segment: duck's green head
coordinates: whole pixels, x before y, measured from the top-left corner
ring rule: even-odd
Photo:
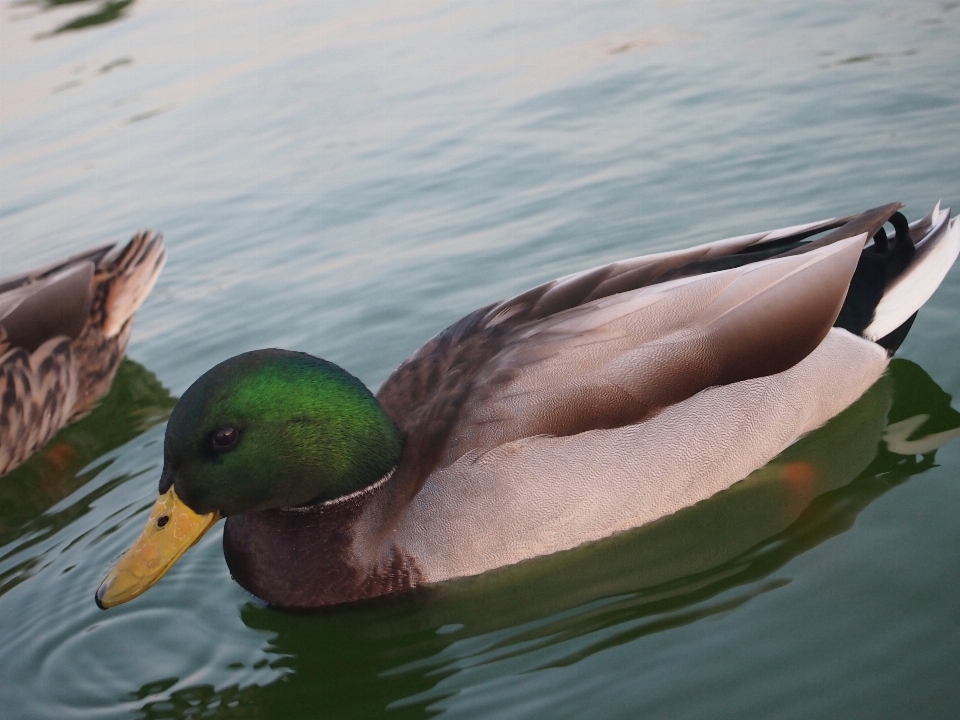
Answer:
[[[189,388],[173,410],[166,431],[160,493],[166,492],[172,485],[183,502],[200,514],[216,511],[224,516],[280,507],[290,507],[337,498],[366,487],[384,476],[398,462],[402,444],[399,432],[368,389],[359,380],[336,365],[305,354],[279,350],[261,350],[238,355],[212,368]]]
[[[332,500],[366,488],[384,477],[399,462],[403,437],[369,390],[356,378],[332,363],[301,353],[277,350],[247,352],[222,362],[200,377],[179,400],[168,422],[164,446],[164,465],[160,480],[160,496],[143,534],[104,581],[97,593],[98,604],[105,608],[134,598],[153,584],[220,517]]]

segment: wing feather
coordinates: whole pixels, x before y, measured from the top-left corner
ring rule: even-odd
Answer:
[[[863,246],[863,236],[897,209],[898,203],[856,215],[727,239],[688,249],[631,259],[561,278],[473,312],[432,339],[398,367],[377,392],[378,399],[406,437],[402,475],[394,482],[412,497],[430,472],[473,448],[530,431],[562,434],[630,422],[708,385],[777,371],[805,357],[826,333],[849,284],[848,270]],[[712,326],[701,316],[699,327],[690,324],[736,278],[738,284],[730,298],[747,297],[746,286],[763,278],[765,263],[781,263],[791,256],[798,264],[776,265],[799,271],[795,280],[784,275],[739,309],[730,304],[722,318],[715,304]],[[650,368],[666,368],[666,374],[640,388],[643,378],[633,376],[625,369],[647,358],[628,358],[629,352],[660,353]],[[539,380],[557,389],[546,397],[517,380],[532,369],[550,375]],[[837,258],[835,275],[816,276],[834,265],[834,261],[804,265],[817,252],[817,258]],[[525,429],[517,418],[528,411],[533,419]],[[643,324],[624,320],[636,312]]]
[[[566,436],[593,429],[617,427],[640,421],[713,385],[723,385],[782,372],[799,362],[818,346],[835,322],[866,237],[861,235],[804,255],[764,261],[755,264],[634,291],[578,307],[529,326],[510,338],[477,376],[474,393],[451,432],[442,465],[450,464],[466,453],[534,435]]]
[[[0,324],[6,334],[6,342],[12,347],[20,347],[31,352],[48,339],[58,336],[79,337],[89,317],[92,294],[93,262],[82,260],[47,277],[19,286],[0,295]]]

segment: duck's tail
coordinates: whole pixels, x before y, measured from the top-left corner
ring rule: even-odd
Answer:
[[[905,222],[895,223],[896,233],[890,242],[881,229],[874,247],[886,252],[886,279],[882,296],[875,308],[872,320],[862,333],[864,337],[877,342],[892,352],[902,343],[920,307],[926,303],[943,280],[960,253],[960,218],[951,219],[949,208],[941,210],[939,202],[929,215],[907,226]],[[904,249],[898,259],[893,258],[899,246]]]
[[[127,245],[115,247],[97,263],[94,279],[94,306],[91,310],[92,317],[101,323],[104,336],[108,338],[116,336],[146,298],[153,287],[166,260],[166,252],[163,245],[162,235],[147,231],[136,234]]]

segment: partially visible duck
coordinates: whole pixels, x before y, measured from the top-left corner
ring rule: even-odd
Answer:
[[[151,290],[167,257],[161,236],[148,232],[135,235],[125,246],[106,245],[29,272],[0,280],[0,476],[10,472],[51,439],[61,427],[88,412],[107,392],[129,342],[134,314]]]
[[[556,280],[470,314],[429,341],[397,369],[374,396],[359,380],[332,363],[302,353],[265,349],[236,356],[207,371],[181,397],[167,425],[158,498],[142,535],[102,583],[95,597],[101,608],[123,603],[147,589],[221,517],[226,517],[224,551],[231,574],[249,591],[277,607],[309,608],[363,599],[484,571],[572,547],[656,520],[729,487],[855,401],[881,377],[918,311],[942,281],[960,251],[960,223],[939,207],[910,226],[895,203],[858,214],[615,263]]]

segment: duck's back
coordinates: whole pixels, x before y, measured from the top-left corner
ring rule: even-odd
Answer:
[[[940,281],[960,247],[960,227],[938,210],[911,227],[922,240],[915,248],[901,215],[895,221],[898,237],[889,242],[879,229],[899,207],[894,204],[850,218],[729,240],[677,253],[641,258],[564,278],[473,314],[425,345],[387,381],[378,396],[408,435],[407,452],[417,460],[401,464],[409,502],[396,524],[396,545],[414,560],[427,581],[472,574],[537,555],[560,550],[656,519],[714,494],[769,461],[784,448],[852,403],[885,371],[888,347],[899,342],[915,311]],[[879,302],[936,247],[947,250],[934,273],[929,261],[921,271],[940,275],[918,305],[877,310]]]

